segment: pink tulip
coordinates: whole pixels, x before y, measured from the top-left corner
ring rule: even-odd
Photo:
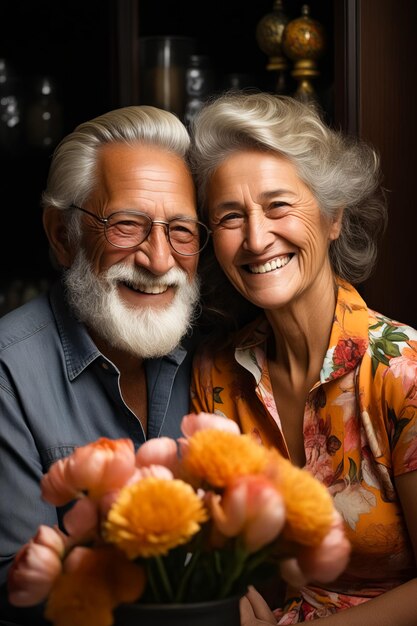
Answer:
[[[153,477],[162,479],[167,480],[173,480],[174,476],[173,472],[167,467],[162,465],[155,465],[153,464],[146,467],[137,468],[136,472],[132,477],[127,483],[128,485],[138,481],[144,478]]]
[[[44,499],[58,506],[65,504],[71,500],[87,493],[92,499],[98,499],[107,492],[122,487],[135,470],[135,455],[133,442],[129,439],[123,439],[113,440],[105,438],[101,438],[94,442],[78,448],[68,457],[54,463],[42,480],[41,485]]]
[[[155,465],[165,466],[175,474],[178,469],[178,449],[176,441],[167,437],[156,438],[150,439],[140,446],[136,454],[136,465],[140,468]]]
[[[222,497],[211,492],[206,495],[207,504],[211,511],[212,517],[219,531],[229,538],[241,535],[246,550],[250,553],[255,552],[275,539],[282,529],[285,521],[285,509],[282,497],[267,478],[261,475],[239,477],[227,487]]]
[[[317,548],[303,547],[298,556],[298,563],[304,575],[309,581],[313,580],[318,582],[325,583],[335,580],[345,569],[349,561],[351,549],[351,545],[345,535],[344,529],[343,520],[339,513],[335,509],[333,523],[328,533]]]
[[[63,557],[66,549],[71,545],[71,542],[65,533],[62,532],[57,526],[51,527],[44,525],[40,525],[36,533],[33,538],[34,542],[47,547],[56,552],[57,556]]]
[[[8,574],[8,596],[11,604],[22,607],[35,605],[45,600],[62,568],[62,560],[67,543],[66,536],[57,529],[42,525],[35,536],[26,544],[17,553]]]
[[[241,433],[240,429],[236,422],[225,417],[214,414],[201,412],[197,414],[192,413],[184,416],[181,422],[181,432],[187,437],[191,437],[196,432],[200,430],[213,429],[231,432],[237,434]]]
[[[289,559],[284,559],[280,562],[279,567],[281,577],[290,585],[295,589],[299,589],[303,587],[308,581],[305,575],[301,569],[298,562],[296,558],[287,558]]]
[[[41,481],[42,497],[49,502],[57,506],[61,506],[66,504],[80,495],[77,489],[71,484],[67,482],[66,472],[67,470],[68,460],[67,458],[56,461],[49,469],[47,473],[43,477]]]
[[[78,500],[70,510],[64,515],[63,522],[66,530],[73,539],[77,539],[78,542],[83,543],[96,538],[99,532],[100,515],[98,506],[96,502],[87,497],[85,497]]]

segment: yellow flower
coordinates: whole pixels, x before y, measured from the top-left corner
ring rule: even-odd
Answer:
[[[229,481],[238,477],[262,472],[266,466],[268,459],[266,449],[261,446],[249,435],[240,435],[230,432],[211,429],[199,430],[187,440],[187,446],[184,450],[184,466],[186,471],[206,481],[211,485],[217,487],[224,487]]]
[[[306,470],[295,466],[276,451],[270,450],[272,464],[269,469],[272,473],[276,487],[282,494],[286,509],[286,522],[282,535],[283,539],[308,546],[318,547],[327,534],[332,524],[334,507],[333,500],[326,487],[321,483]]]
[[[59,577],[47,601],[45,617],[56,626],[97,626],[111,626],[114,622],[113,610],[114,604],[107,587],[100,584],[94,576],[74,573],[65,573]]]
[[[116,544],[130,559],[163,555],[167,554],[170,549],[187,542],[199,531],[201,523],[207,520],[208,514],[201,501],[190,485],[180,480],[169,480],[152,477],[148,477],[122,489],[117,499],[111,508],[104,526],[104,537],[106,541]]]
[[[108,546],[89,548],[76,546],[69,554],[64,563],[64,571],[56,580],[47,601],[45,616],[56,626],[111,626],[114,620],[112,611],[120,602],[134,602],[143,592],[146,580],[144,570],[139,566],[130,562],[124,554],[115,548]]]

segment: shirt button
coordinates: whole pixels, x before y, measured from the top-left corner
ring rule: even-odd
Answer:
[[[109,364],[107,362],[103,361],[102,364],[101,363],[103,369],[108,370],[109,368]]]

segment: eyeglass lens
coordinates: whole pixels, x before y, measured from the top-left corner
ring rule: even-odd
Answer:
[[[119,212],[117,215],[110,216],[106,226],[106,236],[109,242],[117,247],[126,248],[133,247],[140,244],[146,239],[150,232],[153,224],[152,220],[145,215]],[[166,226],[168,230],[168,238],[173,249],[180,254],[189,255],[197,254],[207,243],[208,236],[208,232],[204,225],[197,222],[179,219],[171,220]]]

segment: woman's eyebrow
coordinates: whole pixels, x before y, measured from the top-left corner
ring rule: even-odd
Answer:
[[[262,200],[268,200],[275,197],[283,195],[294,195],[294,193],[292,190],[283,188],[279,188],[277,189],[265,191],[260,193],[259,196]]]

